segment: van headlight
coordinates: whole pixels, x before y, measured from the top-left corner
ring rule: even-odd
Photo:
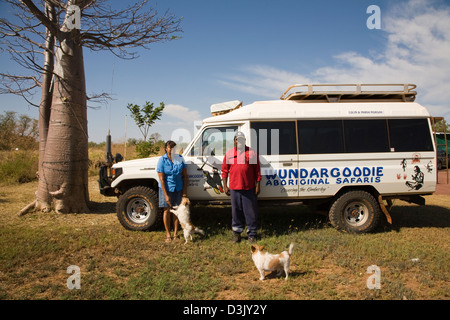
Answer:
[[[123,172],[123,169],[121,168],[112,168],[111,172],[112,176],[112,178],[113,180],[120,176]]]

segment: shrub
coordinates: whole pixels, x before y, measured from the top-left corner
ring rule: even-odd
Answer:
[[[15,150],[16,148],[22,150],[30,150],[38,148],[38,120],[29,117],[25,115],[18,115],[14,112],[5,110],[4,115],[0,115],[0,150]]]
[[[38,179],[36,173],[38,170],[38,152],[12,151],[10,152],[2,152],[0,156],[0,180],[9,183],[24,183],[33,181]]]
[[[141,141],[136,144],[136,151],[138,154],[140,158],[145,158],[159,153],[161,146],[163,149],[164,142],[162,141],[154,142],[156,141],[152,138],[151,138],[147,141]]]

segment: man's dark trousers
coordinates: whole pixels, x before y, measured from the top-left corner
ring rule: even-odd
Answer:
[[[248,190],[230,190],[231,201],[232,207],[232,229],[234,233],[242,233],[246,223],[247,227],[247,235],[254,238],[257,234],[257,195],[255,195],[255,188]]]

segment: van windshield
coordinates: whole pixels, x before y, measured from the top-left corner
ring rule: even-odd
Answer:
[[[232,148],[234,144],[233,139],[234,139],[234,135],[237,130],[238,126],[226,126],[222,127],[211,127],[207,128],[203,131],[201,135],[195,143],[190,153],[191,156],[218,156],[223,157],[228,149]]]

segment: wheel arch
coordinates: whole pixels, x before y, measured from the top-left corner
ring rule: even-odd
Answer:
[[[359,186],[351,185],[349,186],[344,186],[331,198],[332,202],[340,197],[344,194],[350,191],[356,191],[360,190],[361,191],[365,191],[369,193],[374,197],[377,199],[380,194],[376,188],[371,185],[363,185]]]
[[[158,196],[158,182],[156,179],[152,178],[146,178],[144,179],[135,179],[125,180],[120,183],[116,188],[119,192],[119,194],[123,194],[124,193],[131,188],[139,186],[142,186],[147,187],[155,191]]]

